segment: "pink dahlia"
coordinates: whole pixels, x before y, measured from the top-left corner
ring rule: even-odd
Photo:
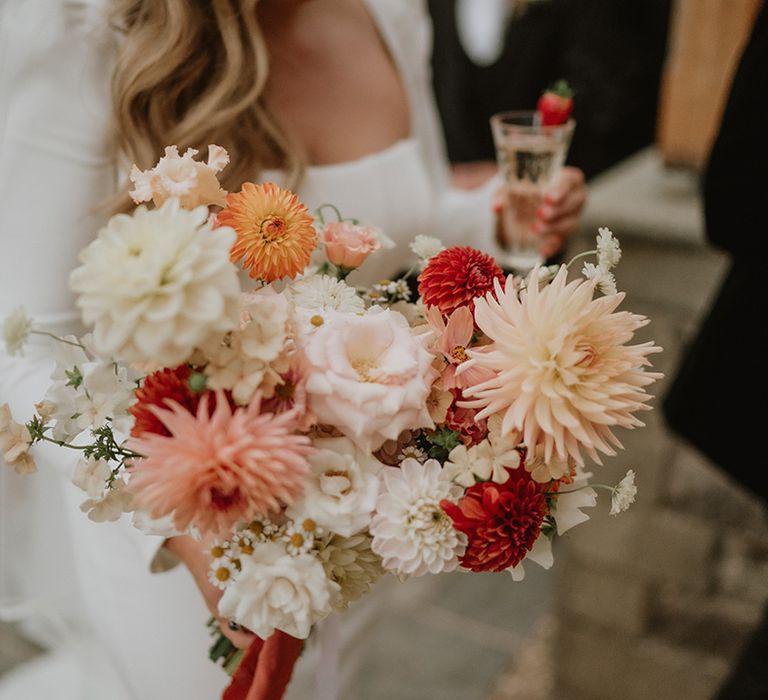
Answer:
[[[205,533],[221,534],[229,531],[239,521],[249,521],[278,512],[301,495],[308,472],[307,456],[313,451],[306,436],[294,434],[296,419],[291,412],[276,415],[260,412],[260,398],[258,394],[248,407],[233,409],[222,393],[217,391],[215,410],[209,413],[209,395],[203,397],[195,415],[174,401],[167,410],[156,406],[152,410],[169,432],[170,436],[148,433],[128,441],[128,448],[144,456],[134,463],[129,484],[139,506],[145,508],[155,518],[171,515],[176,528],[182,532],[193,526]]]
[[[440,505],[453,522],[454,528],[467,536],[468,541],[466,550],[459,560],[461,567],[477,572],[491,571],[498,572],[517,566],[529,553],[540,533],[542,523],[547,512],[545,487],[533,481],[525,470],[512,469],[506,482],[502,484],[486,481],[471,486],[456,505],[445,499]]]
[[[437,306],[445,316],[462,306],[472,306],[473,300],[494,290],[494,280],[504,280],[504,275],[502,270],[491,256],[470,247],[453,247],[439,253],[431,258],[419,277],[419,293],[426,306]]]
[[[663,375],[645,370],[650,364],[649,355],[662,350],[651,342],[628,346],[636,330],[649,323],[645,317],[616,309],[624,298],[622,293],[593,298],[595,283],[586,279],[567,283],[567,269],[563,266],[552,282],[540,290],[536,284],[523,291],[516,290],[510,277],[504,289],[497,283],[495,298],[491,294],[475,301],[475,320],[478,326],[494,343],[481,352],[471,351],[468,365],[493,370],[495,377],[464,391],[465,396],[474,398],[464,404],[479,409],[478,419],[497,414],[502,416],[502,436],[517,430],[530,451],[543,445],[544,460],[572,458],[583,465],[582,450],[600,464],[598,453],[616,454],[611,445],[622,447],[610,428],[617,426],[631,428],[644,425],[633,413],[650,409],[645,388]]]

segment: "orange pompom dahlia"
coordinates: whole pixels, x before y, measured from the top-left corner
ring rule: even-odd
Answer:
[[[316,245],[317,239],[312,217],[307,209],[293,193],[272,183],[259,184],[245,183],[240,192],[228,194],[225,207],[217,216],[217,226],[229,226],[235,230],[237,239],[231,250],[231,260],[236,263],[240,262],[251,278],[258,278],[271,282],[287,276],[294,277],[303,271],[309,263],[311,254]]]

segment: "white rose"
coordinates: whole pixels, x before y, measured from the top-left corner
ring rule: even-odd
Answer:
[[[319,423],[335,426],[363,449],[375,450],[387,439],[396,439],[403,430],[434,426],[425,403],[437,372],[432,367],[433,356],[425,349],[426,337],[413,336],[407,321],[400,313],[374,306],[363,315],[328,312],[326,320],[307,341],[303,349],[309,405]]]
[[[265,640],[277,629],[297,638],[306,640],[313,624],[329,615],[340,590],[339,586],[328,578],[320,561],[310,553],[291,557],[281,545],[271,542],[256,545],[253,556],[243,558],[242,567],[234,581],[227,587],[219,603],[219,612],[225,617],[235,620],[252,631]]]
[[[377,474],[384,466],[369,453],[361,451],[348,438],[321,438],[312,442],[317,451],[308,458],[311,476],[305,487],[303,500],[291,506],[287,512],[288,516],[297,521],[309,517],[322,527],[345,537],[349,537],[365,529],[370,523],[371,513],[374,509],[378,493],[379,480]]]

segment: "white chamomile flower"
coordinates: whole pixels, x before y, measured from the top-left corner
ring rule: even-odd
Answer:
[[[301,554],[305,554],[311,551],[314,545],[316,537],[322,535],[322,531],[311,518],[306,518],[301,521],[296,521],[287,526],[282,536],[285,544],[286,551],[293,556],[297,556]]]
[[[611,504],[610,515],[616,515],[627,510],[634,501],[637,493],[637,488],[634,483],[635,473],[633,470],[629,470],[625,476],[613,489],[611,493]]]
[[[597,237],[598,265],[603,267],[608,271],[617,265],[621,257],[621,249],[618,241],[607,227],[601,227]]]
[[[208,576],[210,583],[221,590],[225,590],[232,582],[237,575],[238,569],[236,562],[240,560],[227,558],[220,558],[212,561]]]
[[[416,236],[409,246],[413,253],[421,260],[425,262],[445,249],[445,247],[440,239],[438,238],[420,234]]]
[[[19,307],[6,317],[3,323],[2,330],[3,339],[5,343],[7,353],[12,356],[22,353],[25,344],[28,339],[33,327],[33,321],[25,312],[23,308]]]
[[[607,295],[617,294],[616,284],[614,275],[605,267],[601,264],[597,265],[585,261],[582,271],[582,273],[586,279],[595,280],[597,287],[602,294]]]
[[[259,543],[273,540],[282,534],[282,528],[276,524],[267,519],[254,519],[245,529],[252,539],[254,543]]]

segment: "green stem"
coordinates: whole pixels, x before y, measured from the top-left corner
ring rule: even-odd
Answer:
[[[71,341],[56,335],[50,332],[37,330],[33,330],[29,332],[32,334],[50,337],[59,342],[73,346],[78,347],[84,350],[87,348],[80,343],[75,341]]]
[[[336,215],[338,222],[345,221],[341,214],[338,208],[334,205],[330,203],[324,203],[317,208],[314,213],[323,225],[326,223],[322,213],[323,208],[331,208]]]
[[[599,251],[595,250],[586,251],[575,256],[566,264],[566,269],[570,269],[571,265],[577,260],[581,258],[593,255],[597,255]]]
[[[583,490],[587,488],[599,489],[603,489],[612,492],[615,490],[615,487],[604,484],[587,484],[575,489],[560,491],[545,492],[545,495],[550,496],[556,496],[568,494],[577,492]]]

